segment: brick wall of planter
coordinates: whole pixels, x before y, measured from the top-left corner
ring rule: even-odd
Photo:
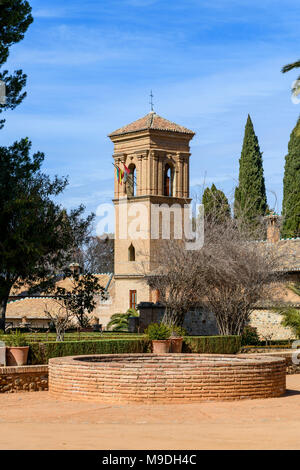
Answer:
[[[292,349],[288,350],[278,351],[277,352],[273,351],[263,354],[266,356],[281,357],[285,358],[286,362],[286,371],[287,375],[300,374],[300,350]]]
[[[25,391],[42,391],[48,389],[48,365],[43,365],[41,366],[30,366],[8,367],[0,367],[0,393],[9,393]]]
[[[106,355],[97,356],[94,361],[83,356],[79,359],[74,357],[52,358],[49,362],[49,390],[51,395],[57,398],[98,402],[133,402],[184,403],[215,400],[232,400],[276,397],[281,396],[285,391],[286,368],[285,359],[272,357],[264,358],[260,355],[227,356],[191,354],[173,354],[156,356],[152,354],[126,354],[110,356]]]

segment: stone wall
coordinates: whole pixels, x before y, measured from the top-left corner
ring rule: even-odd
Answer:
[[[295,335],[290,328],[281,325],[282,315],[279,314],[271,310],[256,310],[251,314],[250,321],[250,325],[257,328],[258,333],[261,340],[278,340],[295,339]],[[202,335],[206,336],[219,334],[218,328],[214,314],[207,311],[193,310],[195,311],[189,311],[185,318],[184,327],[189,335]],[[156,322],[160,322],[164,311],[164,307],[161,303],[141,302],[138,307],[140,313],[139,324],[141,333],[151,323]]]
[[[0,393],[10,393],[24,391],[42,391],[48,389],[48,365],[35,365],[33,366],[2,367],[0,367]]]
[[[189,335],[218,335],[218,329],[214,315],[209,312],[196,310],[188,312],[185,318],[183,326]],[[159,323],[163,316],[164,310],[164,306],[159,303],[154,304],[153,302],[141,302],[138,306],[139,314],[140,312],[139,323],[140,332],[144,331],[150,323]]]
[[[281,325],[282,317],[280,314],[270,310],[256,310],[251,314],[250,325],[257,328],[258,334],[261,340],[280,340],[295,339],[295,336],[293,332],[289,327],[285,327]]]
[[[207,336],[214,335],[218,335],[219,331],[216,323],[215,316],[211,313],[207,311],[200,311],[194,310],[196,311],[191,311],[186,315],[183,326],[189,335],[201,335]]]

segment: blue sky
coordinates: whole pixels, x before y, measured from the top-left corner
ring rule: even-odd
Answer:
[[[284,160],[290,133],[299,115],[300,105],[293,104],[290,98],[291,85],[297,74],[293,72],[284,75],[279,72],[283,65],[299,58],[300,4],[298,0],[233,0],[86,0],[31,0],[35,20],[22,42],[13,47],[7,65],[9,69],[22,68],[28,75],[27,98],[15,111],[6,113],[7,124],[1,135],[1,145],[7,145],[26,135],[33,141],[33,149],[46,152],[44,170],[51,174],[69,175],[70,185],[60,200],[68,209],[83,202],[89,211],[95,211],[99,204],[108,202],[113,198],[112,144],[106,134],[149,113],[149,92],[153,89],[155,110],[160,115],[194,130],[196,134],[191,144],[191,192],[200,192],[204,182],[209,185],[213,182],[231,198],[237,181],[239,159],[247,113],[251,115],[264,157],[264,168],[269,205],[281,209]]]

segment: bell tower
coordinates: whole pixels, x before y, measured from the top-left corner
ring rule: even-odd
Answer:
[[[189,168],[190,148],[189,144],[194,135],[193,131],[165,119],[152,111],[144,117],[113,132],[109,136],[114,144],[114,151],[113,156],[115,169],[114,188],[115,222],[115,257],[114,261],[115,271],[115,299],[114,312],[124,312],[131,307],[135,307],[140,301],[156,301],[154,294],[150,290],[143,278],[143,272],[150,270],[153,266],[153,260],[162,236],[160,227],[158,237],[153,237],[153,224],[151,214],[154,206],[162,205],[182,207],[190,203],[189,192]]]

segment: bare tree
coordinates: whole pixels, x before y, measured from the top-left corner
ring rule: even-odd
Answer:
[[[85,271],[92,273],[114,273],[114,240],[112,234],[103,234],[101,237],[97,236],[90,236],[88,241],[83,245],[76,251],[74,251],[73,258],[72,260],[78,263],[84,267]]]
[[[169,325],[173,324],[182,325],[186,313],[193,308],[208,310],[214,314],[221,335],[241,334],[250,317],[252,311],[258,303],[270,298],[272,290],[279,276],[280,255],[272,243],[252,240],[248,234],[234,218],[222,221],[211,218],[205,225],[205,239],[203,249],[195,251],[186,251],[184,243],[165,242],[157,255],[157,267],[150,274],[144,273],[150,288],[159,290],[162,301],[166,307],[163,322]],[[253,238],[253,227],[249,232]]]
[[[160,300],[165,306],[165,310],[163,322],[169,326],[178,325],[182,326],[186,313],[197,305],[198,301],[198,267],[195,261],[195,253],[186,249],[183,242],[171,240],[165,240],[156,254],[156,258],[155,265],[158,267],[150,273],[145,272],[145,277],[149,286],[154,290],[159,291]]]
[[[56,333],[56,342],[64,341],[65,331],[73,325],[73,320],[74,316],[72,312],[68,308],[65,304],[63,299],[54,299],[54,304],[51,310],[46,303],[45,307],[44,312],[48,318],[52,321],[55,327]]]

